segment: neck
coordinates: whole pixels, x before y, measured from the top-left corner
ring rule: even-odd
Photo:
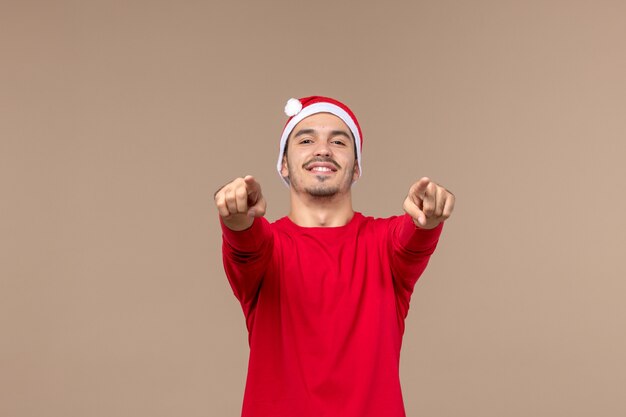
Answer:
[[[314,197],[307,194],[299,194],[291,191],[291,209],[288,217],[296,224],[303,227],[337,227],[346,225],[352,218],[354,214],[352,206],[351,193],[340,194],[330,197]]]

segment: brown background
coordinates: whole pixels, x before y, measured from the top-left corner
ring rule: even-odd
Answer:
[[[445,227],[440,246],[414,292],[403,349],[401,374],[408,416],[626,416],[626,304],[624,160],[626,131],[626,3],[619,1],[439,1],[435,2],[281,1],[3,1],[0,6],[0,275],[0,415],[10,417],[43,416],[238,416],[241,408],[248,352],[244,319],[221,268],[220,239],[212,192],[235,175],[255,174],[265,188],[271,221],[287,213],[287,193],[274,170],[285,99],[314,94],[331,95],[347,102],[357,114],[364,130],[364,175],[355,188],[355,209],[374,216],[398,214],[409,184],[425,174],[451,189],[457,196],[456,212]]]

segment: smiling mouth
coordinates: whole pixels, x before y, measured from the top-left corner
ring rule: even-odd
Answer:
[[[313,159],[304,165],[305,169],[312,173],[319,174],[331,174],[337,171],[341,167],[335,161],[328,159]]]
[[[308,169],[308,170],[313,173],[332,173],[336,171],[328,167],[322,166],[315,166]]]

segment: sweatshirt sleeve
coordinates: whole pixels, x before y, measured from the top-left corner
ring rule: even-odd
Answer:
[[[234,231],[228,228],[220,218],[223,241],[222,248],[224,269],[234,294],[239,301],[247,318],[256,303],[257,294],[271,256],[273,247],[273,236],[270,224],[264,217],[254,219],[252,226],[245,230],[239,231]]]
[[[417,281],[424,271],[432,254],[436,247],[443,228],[443,222],[432,229],[422,229],[416,226],[409,215],[405,214],[394,219],[390,228],[390,251],[391,268],[400,311],[404,319],[408,313],[410,297]]]

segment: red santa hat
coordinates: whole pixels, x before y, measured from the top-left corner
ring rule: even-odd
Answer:
[[[289,118],[286,123],[281,138],[277,169],[282,178],[281,171],[284,152],[288,137],[296,125],[302,120],[307,117],[317,113],[330,113],[340,118],[350,129],[355,140],[357,160],[359,171],[362,175],[361,159],[362,139],[361,129],[358,122],[352,111],[344,104],[335,99],[319,96],[310,96],[301,99],[292,98],[287,101],[284,111]],[[282,179],[288,184],[284,178]]]

